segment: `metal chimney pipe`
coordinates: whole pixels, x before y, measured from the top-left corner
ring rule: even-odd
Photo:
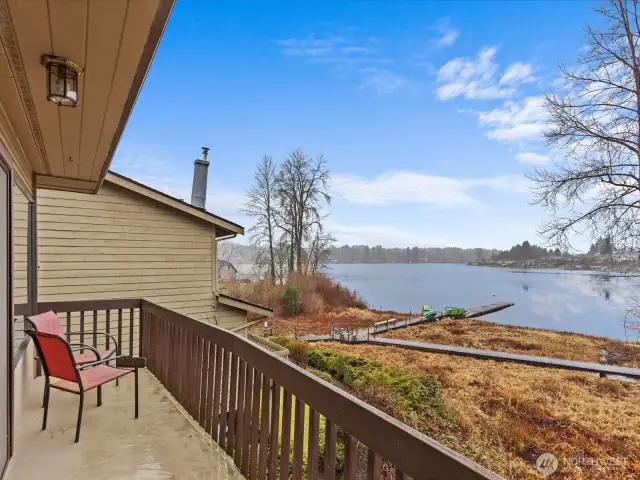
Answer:
[[[196,159],[194,162],[194,172],[192,188],[191,204],[199,208],[205,208],[206,200],[208,170],[210,163],[207,159],[209,148],[205,147],[202,147],[202,151],[203,159]]]

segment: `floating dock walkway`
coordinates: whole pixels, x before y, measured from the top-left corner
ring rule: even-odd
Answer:
[[[373,337],[366,343],[377,345],[392,346],[428,352],[470,357],[478,359],[517,363],[534,366],[579,371],[593,373],[603,376],[609,375],[640,379],[640,369],[627,367],[594,363],[520,354],[447,345],[427,343],[400,339],[378,338]]]

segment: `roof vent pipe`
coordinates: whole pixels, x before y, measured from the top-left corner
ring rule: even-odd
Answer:
[[[210,163],[207,159],[209,148],[205,147],[202,147],[202,151],[203,159],[196,159],[194,162],[194,172],[192,188],[191,204],[196,207],[204,209],[206,202],[207,180],[208,174],[208,170]]]

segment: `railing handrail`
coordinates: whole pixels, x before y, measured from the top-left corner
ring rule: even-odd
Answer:
[[[497,475],[460,454],[355,397],[324,381],[292,363],[285,361],[266,349],[236,334],[212,325],[204,323],[146,300],[141,300],[141,309],[207,340],[238,356],[312,408],[337,424],[345,431],[359,439],[369,448],[413,478],[423,478],[426,473],[433,479],[501,479]]]

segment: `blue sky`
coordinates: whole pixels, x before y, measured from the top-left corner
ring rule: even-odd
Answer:
[[[298,147],[313,155],[324,154],[332,174],[332,201],[328,226],[340,243],[403,246],[509,247],[526,239],[536,241],[536,228],[547,214],[532,204],[523,171],[534,164],[545,164],[558,153],[544,147],[540,137],[547,119],[540,96],[554,87],[559,60],[571,65],[582,45],[584,21],[599,22],[591,2],[471,2],[255,2],[178,0],[152,67],[114,159],[112,169],[188,201],[194,159],[200,157],[200,146],[211,147],[207,209],[249,227],[252,223],[239,212],[256,164],[265,153],[280,161]]]

